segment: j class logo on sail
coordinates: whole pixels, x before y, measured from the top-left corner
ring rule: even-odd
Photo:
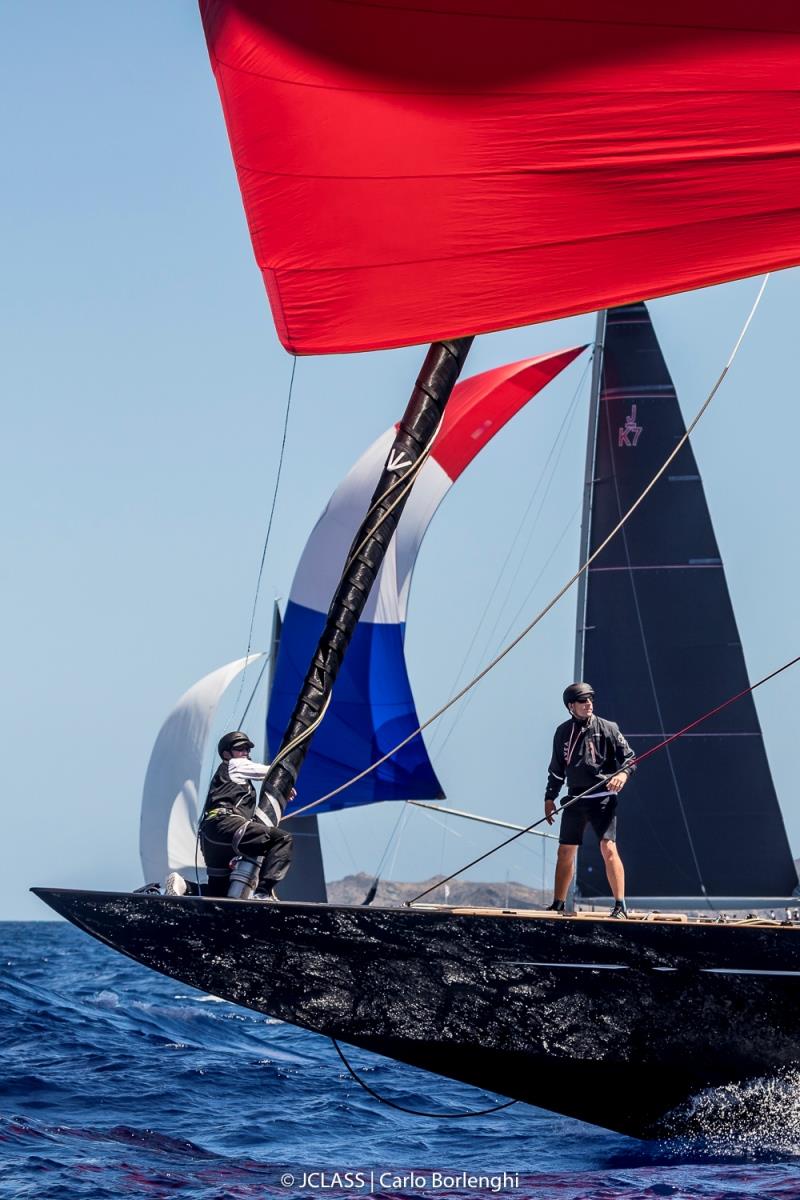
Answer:
[[[637,407],[634,403],[631,408],[631,412],[626,416],[624,424],[618,431],[618,446],[636,447],[643,428],[637,424]]]
[[[399,471],[404,470],[412,465],[411,461],[402,450],[392,450],[387,463],[387,471]]]

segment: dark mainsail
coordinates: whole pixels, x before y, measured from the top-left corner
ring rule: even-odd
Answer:
[[[596,712],[617,721],[638,756],[749,684],[747,672],[723,568],[694,454],[688,442],[641,506],[590,569],[579,613],[578,645],[583,646],[582,667],[576,677],[588,679],[597,691]],[[620,804],[619,846],[625,863],[628,897],[788,897],[798,884],[752,696],[747,696],[646,760],[625,788]],[[686,430],[678,400],[644,303],[609,311],[599,392],[589,528],[589,552],[594,552],[639,495]],[[597,843],[589,838],[578,859],[577,888],[582,898],[609,894]]]

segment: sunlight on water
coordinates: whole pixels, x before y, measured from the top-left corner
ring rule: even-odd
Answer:
[[[346,1072],[327,1039],[174,983],[111,951],[65,925],[42,923],[34,928],[0,924],[0,1060],[0,1200],[37,1195],[50,1200],[143,1200],[181,1193],[194,1200],[293,1200],[297,1197],[393,1195],[399,1200],[475,1200],[500,1194],[507,1200],[653,1200],[796,1200],[800,1195],[800,1071],[704,1092],[673,1113],[655,1141],[641,1142],[521,1104],[476,1121],[435,1121],[388,1108],[365,1094]],[[383,1095],[417,1109],[461,1110],[490,1103],[493,1098],[387,1059],[352,1049],[352,1062]],[[351,1172],[410,1181],[378,1190],[329,1187],[327,1180]],[[439,1174],[455,1180],[487,1176],[488,1183],[434,1184]],[[495,1175],[509,1180],[493,1191]]]
[[[707,1158],[767,1159],[772,1158],[800,1158],[800,1070],[787,1070],[772,1076],[703,1091],[668,1115],[661,1124],[660,1130],[669,1140],[664,1150],[682,1157],[689,1155]]]

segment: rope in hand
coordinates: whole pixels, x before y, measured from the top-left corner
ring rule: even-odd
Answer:
[[[764,279],[748,316],[726,363],[702,405],[670,454],[637,498],[604,540],[528,625],[492,660],[468,683],[414,730],[389,751],[365,769],[318,799],[292,812],[293,817],[301,815],[323,804],[374,771],[425,730],[483,679],[517,646],[562,598],[617,535],[666,471],[687,442],[719,389],[731,366],[762,298],[769,276]]]
[[[638,765],[646,759],[699,725],[783,672],[800,662],[800,655],[792,659],[748,687],[733,695],[646,751],[632,759],[628,766]],[[514,841],[542,824],[548,818],[542,817],[451,874],[446,879],[438,880],[435,884],[405,903],[405,907],[410,907],[422,898]],[[560,807],[556,809],[553,815],[559,815],[568,807],[580,800],[591,796],[595,789],[613,776],[607,776],[600,779],[583,792],[569,799]]]

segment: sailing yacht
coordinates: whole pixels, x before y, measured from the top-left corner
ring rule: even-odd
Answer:
[[[788,0],[755,10],[725,0],[675,0],[631,13],[629,5],[563,0],[374,0],[369,6],[332,0],[200,0],[205,27],[258,266],[262,272],[280,339],[290,353],[346,353],[432,343],[347,559],[265,790],[285,804],[317,729],[411,490],[433,446],[474,335],[576,313],[629,306],[656,296],[800,263],[800,164],[794,97],[800,68],[800,14]],[[99,939],[161,972],[306,1028],[526,1101],[642,1136],[657,1132],[663,1115],[698,1089],[766,1074],[800,1061],[800,927],[773,923],[721,923],[649,914],[638,921],[413,907],[399,910],[35,889],[53,908]],[[676,557],[655,565],[631,545],[630,563],[614,542],[600,588],[634,576],[638,604],[655,576],[652,566],[690,573],[700,589],[719,573],[689,544],[674,547]],[[622,407],[618,448],[649,454],[644,399]],[[719,884],[691,820],[685,840],[700,868],[681,884],[703,896]],[[658,736],[675,718],[663,687],[649,687],[649,725],[631,731],[643,740]],[[586,666],[593,654],[591,593],[583,616]],[[724,607],[719,611],[719,649],[736,640]],[[678,506],[697,493],[689,479],[671,487]],[[630,615],[619,633],[621,654],[628,638],[642,637]],[[598,469],[595,508],[601,514],[605,485]],[[754,734],[721,721],[713,733]],[[614,1094],[614,1104],[597,1113],[596,1096]],[[702,800],[714,803],[713,780],[702,786]]]

